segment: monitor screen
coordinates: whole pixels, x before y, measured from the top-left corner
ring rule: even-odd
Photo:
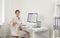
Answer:
[[[38,13],[28,13],[28,17],[27,22],[30,22],[33,23],[31,22],[36,23],[37,21]]]

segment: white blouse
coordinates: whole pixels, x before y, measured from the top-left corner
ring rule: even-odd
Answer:
[[[20,17],[18,20],[18,17],[14,17],[16,18],[13,18],[10,24],[11,24],[10,31],[11,29],[11,35],[14,36],[20,36],[18,34],[19,26],[20,28],[22,23]],[[13,27],[13,22],[17,22],[18,23],[14,26]]]

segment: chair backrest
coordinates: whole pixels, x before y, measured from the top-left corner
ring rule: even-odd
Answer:
[[[55,17],[55,22],[54,29],[60,30],[60,17]]]

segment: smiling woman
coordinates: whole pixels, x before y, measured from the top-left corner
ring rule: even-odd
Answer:
[[[1,26],[4,22],[4,0],[0,0],[0,24]]]

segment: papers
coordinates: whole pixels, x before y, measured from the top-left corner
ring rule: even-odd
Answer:
[[[58,26],[60,26],[60,17],[58,20]]]
[[[54,28],[58,30],[60,29],[60,17],[56,17],[55,20],[55,24]]]

